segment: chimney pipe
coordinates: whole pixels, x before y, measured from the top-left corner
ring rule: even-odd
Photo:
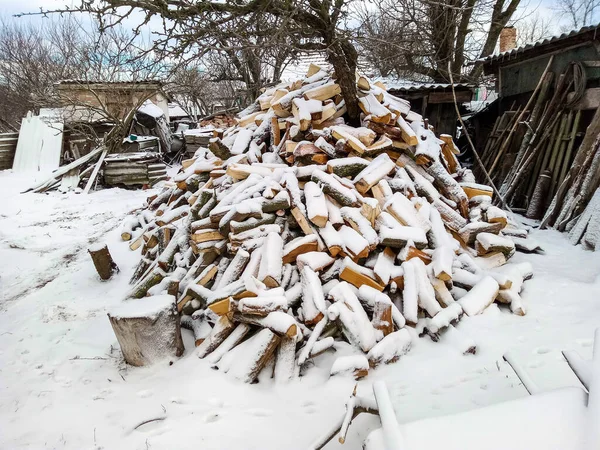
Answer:
[[[501,31],[499,40],[500,40],[499,49],[500,53],[506,52],[516,48],[517,29],[513,26],[504,27]]]

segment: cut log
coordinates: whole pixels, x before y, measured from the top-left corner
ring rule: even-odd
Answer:
[[[359,105],[362,110],[366,115],[370,115],[373,122],[386,124],[390,121],[392,114],[386,107],[381,104],[373,94],[367,94],[369,95],[359,98]]]
[[[294,378],[295,370],[296,339],[294,338],[283,337],[280,341],[278,349],[277,349],[275,365],[274,376],[276,383],[286,383],[290,381]]]
[[[328,294],[335,302],[327,309],[327,316],[330,321],[337,321],[338,325],[349,342],[358,347],[364,352],[368,352],[376,344],[379,331],[374,328],[369,319],[362,305],[348,283],[342,282],[334,287]]]
[[[219,369],[246,383],[251,383],[255,382],[260,372],[274,354],[281,338],[268,329],[263,329],[252,337],[241,344],[222,358],[218,365]]]
[[[274,311],[263,317],[250,315],[246,315],[239,313],[234,313],[234,321],[258,326],[272,330],[275,333],[281,336],[286,336],[290,338],[301,338],[302,334],[298,325],[294,318],[286,313],[281,311]]]
[[[338,357],[333,364],[330,371],[330,376],[334,376],[351,375],[356,381],[368,375],[369,363],[366,357],[362,355],[354,355],[350,356]]]
[[[326,310],[324,295],[320,279],[316,273],[309,267],[304,267],[300,273],[301,274],[303,298],[302,299],[302,304],[305,324],[309,325],[313,325],[322,320],[323,317]]]
[[[339,276],[340,280],[344,280],[358,288],[365,284],[383,292],[384,286],[377,282],[375,274],[372,270],[354,263],[350,258],[346,257],[344,260],[342,268]]]
[[[134,366],[144,366],[181,356],[184,350],[183,342],[181,336],[180,323],[175,304],[175,297],[168,295],[161,295],[142,300],[128,300],[115,309],[109,312],[108,316],[120,346],[126,362]],[[155,336],[161,336],[158,341]]]
[[[209,336],[203,341],[201,345],[197,347],[197,355],[199,358],[203,358],[214,351],[231,333],[235,329],[235,324],[230,319],[225,316],[221,316],[215,324]]]
[[[313,234],[310,235],[299,237],[289,242],[285,245],[283,249],[283,253],[282,264],[286,264],[293,263],[298,255],[314,251],[318,251],[318,245],[317,236]]]
[[[515,244],[510,238],[488,233],[479,233],[476,238],[476,249],[479,256],[493,252],[502,252],[507,259],[515,253]]]
[[[245,324],[238,324],[222,343],[208,356],[208,359],[211,364],[217,364],[222,357],[228,352],[242,341],[251,328]]]
[[[280,285],[281,281],[283,262],[283,240],[279,234],[272,232],[266,237],[259,268],[258,279],[264,283],[269,287],[276,287]]]
[[[332,175],[319,171],[315,171],[312,176],[312,181],[321,185],[323,192],[333,198],[342,206],[355,206],[359,203],[355,193],[350,189],[344,186]]]
[[[409,332],[405,329],[401,329],[386,336],[369,351],[367,356],[370,368],[374,368],[381,364],[389,364],[397,361],[402,356],[406,354],[410,350],[412,343],[412,339]]]
[[[490,305],[494,302],[499,291],[499,286],[496,280],[490,276],[486,276],[473,287],[466,295],[461,298],[458,302],[462,307],[465,313],[469,316],[480,314]]]
[[[464,182],[459,184],[469,199],[478,196],[487,196],[491,198],[493,195],[493,190],[490,186],[474,183],[466,183]]]
[[[193,332],[196,347],[202,344],[206,338],[211,334],[212,328],[209,324],[204,315],[204,311],[197,311],[191,315],[193,316],[181,316],[181,327],[188,329]]]
[[[323,101],[331,98],[341,93],[341,89],[339,85],[333,82],[331,82],[308,90],[304,92],[304,98],[307,100],[313,99]]]
[[[106,244],[100,244],[87,249],[91,257],[97,272],[102,280],[106,280],[110,279],[114,272],[119,272],[119,268],[113,260]]]
[[[369,190],[382,179],[390,173],[396,166],[387,154],[383,153],[375,158],[373,161],[354,178],[354,182],[357,189],[361,194],[365,194]]]
[[[323,227],[326,225],[328,218],[328,210],[324,194],[317,184],[313,182],[307,182],[304,187],[304,191],[306,203],[307,215],[309,220],[319,227]]]
[[[277,311],[286,310],[288,306],[287,298],[283,295],[279,296],[275,295],[262,296],[260,295],[256,297],[248,297],[240,299],[237,306],[237,310],[242,314],[255,315],[264,317],[272,312]]]
[[[418,214],[412,202],[398,191],[391,198],[386,205],[385,210],[387,212],[391,215],[402,225],[422,228],[424,232],[428,232],[431,228],[431,224],[428,219],[424,218]]]

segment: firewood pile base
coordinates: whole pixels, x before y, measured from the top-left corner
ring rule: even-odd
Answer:
[[[379,365],[395,362],[410,350],[413,339],[427,335],[436,342],[443,333],[450,333],[466,353],[475,353],[476,345],[454,328],[464,315],[475,316],[495,302],[507,305],[518,316],[526,313],[520,295],[524,280],[532,276],[530,264],[507,263],[517,249],[526,248],[527,232],[492,203],[492,189],[476,183],[470,171],[460,166],[451,136],[436,136],[425,118],[411,111],[409,103],[388,93],[385,86],[357,76],[363,126],[347,126],[345,104],[333,75],[313,65],[304,79],[267,90],[237,118],[237,125],[215,133],[207,148],[200,148],[162,192],[148,199],[147,208],[123,223],[122,238],[141,255],[126,302],[147,302],[149,296],[171,295],[181,316],[181,326],[194,332],[197,355],[221,371],[246,382],[254,382],[262,371],[282,383],[299,376],[324,352],[335,352],[339,340],[353,345],[356,354],[337,358],[331,369],[331,376],[348,374],[358,379]]]

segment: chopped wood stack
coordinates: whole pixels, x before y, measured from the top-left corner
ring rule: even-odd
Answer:
[[[319,354],[335,351],[338,339],[354,345],[357,354],[337,360],[330,373],[364,377],[371,368],[397,360],[410,349],[412,339],[421,334],[436,340],[459,321],[463,314],[477,315],[493,302],[508,304],[515,314],[526,313],[519,294],[525,280],[532,275],[529,264],[505,264],[515,251],[513,236],[524,240],[528,234],[491,203],[492,189],[475,183],[469,170],[460,167],[450,135],[437,138],[422,117],[411,111],[408,102],[387,93],[384,85],[359,78],[360,105],[364,112],[361,127],[354,128],[344,123],[345,106],[334,78],[318,67],[312,65],[305,79],[268,90],[238,116],[238,123],[212,139],[208,148],[199,149],[193,159],[184,161],[182,170],[161,193],[148,199],[147,208],[124,223],[121,237],[142,254],[131,280],[130,299],[169,293],[175,296],[183,327],[193,331],[198,357],[246,382],[254,382],[261,371],[283,383],[299,375]],[[476,346],[470,341],[463,351],[473,353]]]
[[[159,181],[167,179],[166,166],[162,161],[158,153],[148,152],[138,152],[134,153],[124,153],[107,156],[104,161],[103,176],[104,183],[109,186],[120,185],[132,186],[153,185]]]

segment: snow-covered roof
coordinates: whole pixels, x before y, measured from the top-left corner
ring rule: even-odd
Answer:
[[[160,118],[158,117],[164,116],[164,114],[163,110],[156,105],[151,101],[150,100],[146,100],[143,104],[138,110],[140,112],[148,115],[155,118]]]
[[[507,60],[514,59],[529,51],[535,51],[536,55],[556,49],[555,47],[561,48],[573,41],[592,41],[596,39],[600,30],[600,24],[586,26],[579,29],[557,35],[529,44],[504,52],[486,57],[479,60],[485,64],[490,64]]]
[[[451,88],[452,85],[448,83],[441,83],[423,82],[387,77],[380,77],[375,81],[382,81],[386,86],[389,91],[395,90],[397,91],[414,92],[424,90],[443,90]],[[455,83],[453,87],[458,88],[474,89],[476,87],[474,84],[460,83]]]
[[[327,59],[327,55],[323,52],[315,52],[312,53],[300,55],[297,59],[288,64],[282,73],[281,77],[281,81],[292,81],[305,76],[311,63],[316,65],[328,71],[332,71],[332,66]],[[359,56],[358,65],[359,71],[366,73],[372,72],[372,69],[363,57]]]
[[[287,65],[281,76],[281,81],[292,81],[305,76],[311,63],[314,64],[326,70],[330,70],[331,66],[327,61],[325,53],[312,53],[299,56],[296,60]]]
[[[172,119],[176,117],[187,117],[191,115],[185,111],[179,104],[175,103],[169,103],[168,105],[168,109],[169,117]]]
[[[118,81],[109,81],[89,79],[65,79],[57,82],[56,84],[61,85],[104,85],[111,86],[118,85],[122,86],[129,85],[137,85],[146,84],[163,86],[164,83],[162,81],[155,79],[126,80]]]

